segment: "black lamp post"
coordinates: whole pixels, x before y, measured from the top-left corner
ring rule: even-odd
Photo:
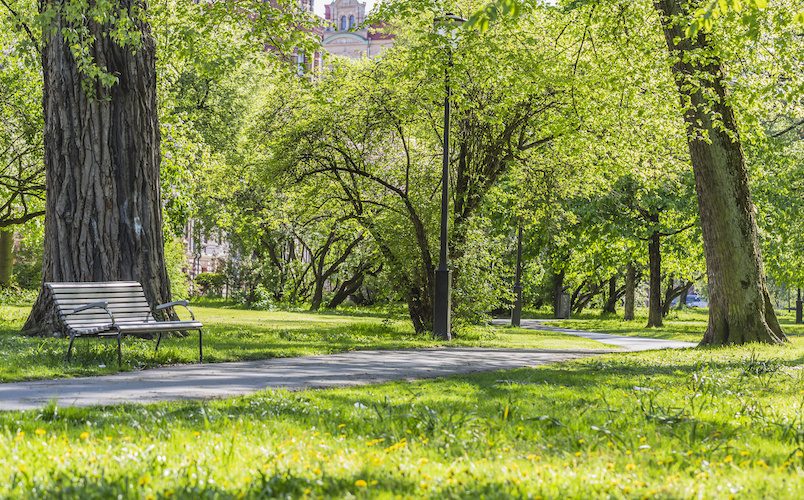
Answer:
[[[522,302],[522,287],[521,283],[522,265],[522,246],[523,230],[521,220],[518,226],[517,245],[516,259],[515,282],[513,289],[515,296],[514,306],[512,310],[511,321],[512,326],[519,327],[521,322]]]
[[[450,69],[452,65],[452,40],[448,46],[448,64],[445,70],[444,127],[442,163],[442,179],[439,264],[435,274],[433,332],[435,337],[445,340],[451,340],[451,273],[448,267],[448,237],[449,161],[450,113],[451,90],[450,85]],[[448,12],[445,16],[436,18],[433,23],[442,29],[446,28],[443,34],[448,35],[447,30],[457,27],[464,23],[465,19]]]

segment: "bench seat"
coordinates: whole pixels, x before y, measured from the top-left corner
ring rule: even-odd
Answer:
[[[80,337],[116,337],[118,346],[118,363],[121,364],[121,339],[125,336],[148,336],[152,334],[158,334],[156,349],[158,350],[163,333],[176,332],[199,331],[199,362],[203,362],[203,324],[196,320],[186,301],[178,301],[158,305],[152,309],[139,282],[116,282],[45,283],[46,288],[54,302],[63,331],[70,339],[67,356],[69,363],[74,339]],[[160,312],[175,312],[176,306],[181,306],[189,312],[191,320],[158,321],[153,313]]]

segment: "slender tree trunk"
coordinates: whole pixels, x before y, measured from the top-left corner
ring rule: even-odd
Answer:
[[[6,229],[0,229],[0,287],[7,287],[11,285],[14,260],[13,247],[13,231]]]
[[[624,308],[624,320],[629,321],[634,320],[636,283],[637,277],[636,269],[633,263],[629,262],[626,270]]]
[[[553,308],[553,314],[554,318],[559,318],[562,316],[561,305],[561,300],[564,293],[564,278],[565,274],[563,270],[555,274],[554,272],[552,284],[552,294],[553,298],[552,302]]]
[[[45,146],[47,185],[43,278],[44,282],[133,280],[141,282],[149,302],[156,304],[170,300],[170,286],[165,268],[159,176],[160,172],[160,139],[157,114],[154,41],[147,23],[138,20],[143,45],[135,50],[120,47],[110,39],[107,27],[86,20],[97,41],[92,52],[98,64],[119,78],[119,82],[109,89],[95,85],[95,96],[85,94],[76,62],[59,29],[68,27],[65,21],[57,14],[53,21],[54,29],[43,51]],[[51,304],[45,293],[40,293],[23,330],[33,333],[50,333],[54,318]],[[120,9],[145,8],[140,2],[121,1]]]
[[[687,127],[688,142],[696,183],[709,286],[709,323],[701,345],[741,344],[755,341],[771,343],[785,342],[786,338],[778,322],[767,288],[758,240],[754,206],[751,199],[746,166],[733,111],[727,100],[722,66],[702,31],[693,40],[684,35],[684,21],[697,4],[683,0],[656,0],[655,5],[660,14],[668,49],[675,60],[672,69],[679,91]],[[717,115],[717,124],[712,120]]]
[[[804,302],[802,302],[802,297],[801,288],[797,288],[797,296],[795,312],[795,323],[800,324],[803,322]]]
[[[662,302],[661,277],[661,236],[658,231],[654,231],[649,240],[648,248],[649,260],[649,310],[647,327],[663,327]]]
[[[617,276],[615,275],[609,279],[608,286],[608,296],[603,308],[603,313],[616,314],[616,304],[619,297],[617,286]]]

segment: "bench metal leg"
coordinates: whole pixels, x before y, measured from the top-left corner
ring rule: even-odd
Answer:
[[[162,335],[161,331],[158,335],[157,344],[156,343],[155,353],[158,352],[158,349],[160,345],[162,337]]]
[[[118,332],[117,339],[117,351],[118,367],[119,369],[122,365],[121,341],[122,334]]]
[[[66,361],[69,365],[71,358],[71,352],[72,350],[75,337],[74,335],[70,335],[70,340],[67,354]]]
[[[202,339],[203,337],[203,333],[201,329],[198,330],[199,334],[199,363],[203,363],[203,343]]]

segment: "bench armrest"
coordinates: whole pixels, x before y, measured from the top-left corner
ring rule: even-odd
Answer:
[[[74,308],[71,312],[62,314],[65,316],[69,316],[86,310],[93,309],[100,309],[104,311],[109,317],[113,325],[116,324],[113,314],[108,309],[108,301],[100,301],[98,302],[90,303]]]
[[[189,307],[189,302],[186,300],[178,300],[180,301],[175,301],[158,305],[155,309],[155,311],[159,311],[164,310],[170,308],[172,309],[176,306],[182,306],[190,313],[192,320],[196,320],[194,314]]]

